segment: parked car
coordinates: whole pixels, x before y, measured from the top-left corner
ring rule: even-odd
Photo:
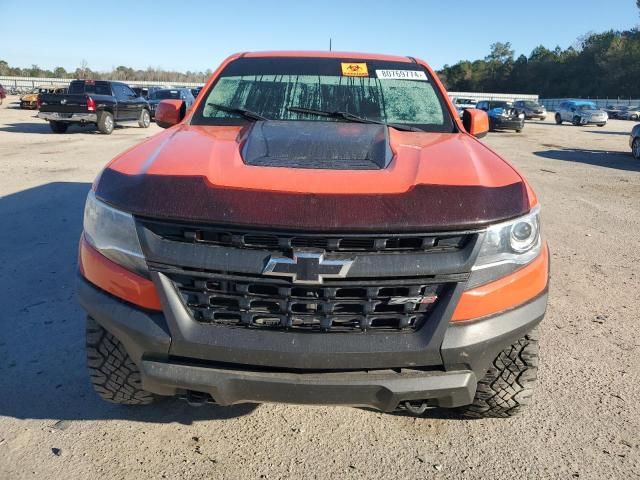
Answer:
[[[556,124],[561,124],[564,122],[570,122],[574,125],[585,125],[594,124],[600,127],[606,125],[608,118],[607,113],[603,110],[599,109],[594,102],[582,100],[571,100],[561,102],[556,110],[555,117]]]
[[[623,120],[631,120],[635,121],[640,119],[640,106],[628,106],[623,110],[618,113],[617,118]]]
[[[617,119],[619,114],[627,108],[623,106],[613,105],[607,105],[604,109],[604,110],[607,114],[609,119]]]
[[[95,124],[100,132],[104,134],[111,134],[115,125],[136,122],[141,128],[148,128],[151,120],[149,106],[146,100],[139,96],[125,83],[110,81],[76,80],[71,82],[67,94],[62,95],[50,94],[40,94],[40,111],[37,116],[49,122],[52,131],[56,133],[65,133],[71,123],[90,124]]]
[[[0,105],[2,104],[7,95],[7,92],[5,88],[0,83]]]
[[[87,313],[86,331],[89,378],[99,396],[108,401],[128,405],[150,404],[158,396],[180,396],[194,404],[264,402],[355,405],[391,412],[399,409],[419,417],[432,407],[460,407],[470,417],[508,417],[517,414],[530,400],[538,366],[537,326],[546,313],[550,253],[541,235],[538,200],[521,173],[475,138],[487,134],[487,113],[468,108],[461,123],[434,71],[422,60],[397,56],[327,52],[270,52],[235,55],[223,61],[186,117],[184,100],[176,97],[159,102],[155,118],[160,127],[180,126],[167,135],[156,135],[123,152],[100,173],[87,197],[79,255],[78,298]]]
[[[44,94],[63,94],[67,92],[67,87],[52,85],[43,85],[33,89],[32,91],[20,97],[20,108],[25,109],[38,109],[38,99],[39,95]]]
[[[146,99],[148,99],[149,95],[156,91],[163,89],[163,87],[157,86],[140,87],[136,86],[137,87],[130,87],[137,95],[142,97]]]
[[[155,110],[160,101],[170,99],[174,99],[183,101],[187,110],[195,100],[195,99],[189,88],[176,88],[174,89],[160,89],[150,94],[148,100],[152,119],[155,115]]]
[[[453,100],[454,106],[456,106],[456,108],[464,109],[471,108],[476,108],[477,100],[469,98],[458,97],[454,97]]]
[[[514,130],[519,134],[524,127],[525,121],[525,117],[523,113],[518,113],[511,101],[498,101],[482,100],[477,103],[476,108],[487,112],[489,117],[489,125],[491,131],[498,130]]]
[[[636,124],[632,129],[629,139],[629,145],[631,149],[632,154],[634,158],[640,160],[640,124]]]
[[[525,115],[525,119],[534,119],[545,120],[547,115],[546,108],[542,105],[535,101],[531,100],[518,100],[514,102],[514,107],[519,114],[521,113]]]

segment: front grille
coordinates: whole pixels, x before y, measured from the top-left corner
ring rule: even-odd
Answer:
[[[427,320],[429,314],[451,284],[435,283],[433,279],[404,280],[346,281],[342,280],[313,286],[295,284],[285,280],[218,275],[203,277],[194,275],[170,273],[169,277],[173,281],[183,300],[195,320],[201,323],[237,327],[271,330],[285,330],[315,332],[349,332],[380,331],[411,332],[420,328]]]
[[[308,248],[319,249],[329,252],[390,252],[413,251],[453,251],[463,249],[473,234],[464,233],[442,234],[351,234],[294,233],[218,227],[205,225],[192,225],[151,220],[142,220],[144,226],[164,239],[180,242],[215,245],[240,248],[277,250],[287,252],[294,248]]]

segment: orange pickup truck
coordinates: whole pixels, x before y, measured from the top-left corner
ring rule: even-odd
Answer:
[[[102,399],[123,404],[148,404],[158,396],[179,396],[194,404],[212,403],[275,402],[365,406],[388,412],[401,410],[417,416],[434,407],[456,408],[461,414],[475,417],[516,415],[530,400],[538,365],[537,325],[546,312],[549,269],[548,247],[540,235],[539,202],[521,173],[476,138],[488,132],[487,113],[469,108],[460,119],[438,78],[427,64],[413,57],[327,52],[267,52],[234,54],[220,65],[188,111],[181,100],[162,100],[156,111],[157,124],[168,129],[113,159],[100,174],[87,198],[79,256],[79,299],[87,314],[87,354],[91,381]]]

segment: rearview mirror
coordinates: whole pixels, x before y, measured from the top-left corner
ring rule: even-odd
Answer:
[[[168,128],[178,123],[183,119],[186,112],[186,108],[185,103],[181,100],[170,99],[160,101],[156,108],[155,115],[156,124],[163,128]]]
[[[465,109],[463,113],[463,123],[464,127],[469,134],[478,138],[481,138],[485,136],[489,130],[489,119],[487,113],[478,109]]]

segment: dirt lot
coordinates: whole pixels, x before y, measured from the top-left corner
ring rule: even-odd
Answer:
[[[534,406],[523,416],[509,420],[459,421],[435,410],[426,420],[351,408],[328,408],[275,405],[191,408],[175,399],[142,409],[115,406],[101,402],[88,385],[84,363],[84,317],[74,298],[76,251],[85,196],[97,172],[112,156],[159,130],[154,124],[150,129],[123,128],[106,137],[88,129],[73,128],[68,135],[56,135],[31,112],[13,109],[6,100],[0,111],[0,479],[29,478],[431,478],[540,478],[623,479],[640,477],[640,339],[637,332],[640,319],[640,163],[630,156],[627,136],[633,123],[613,120],[605,128],[557,126],[550,122],[529,122],[523,133],[491,133],[485,141],[518,166],[531,181],[543,204],[543,228],[552,250],[552,287],[548,314],[541,328],[542,367]]]

